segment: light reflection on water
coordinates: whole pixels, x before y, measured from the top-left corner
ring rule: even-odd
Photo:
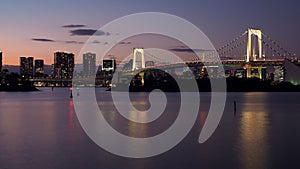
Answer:
[[[266,112],[243,112],[240,123],[241,123],[239,143],[240,151],[240,157],[242,168],[249,169],[255,168],[260,169],[268,168],[268,158],[269,153],[268,130],[268,116]]]
[[[239,136],[237,140],[237,146],[239,150],[239,157],[241,168],[248,169],[262,169],[269,168],[269,162],[268,158],[270,154],[269,149],[270,142],[269,141],[269,122],[270,124],[268,110],[264,104],[267,100],[268,96],[264,93],[246,93],[243,98],[244,102],[243,106],[241,109],[241,113],[239,123]]]
[[[103,150],[93,143],[83,131],[77,119],[73,106],[73,102],[69,97],[69,89],[55,88],[52,93],[51,88],[43,88],[42,92],[16,93],[10,93],[0,92],[0,168],[10,169],[69,168],[75,169],[88,168],[94,169],[111,168],[188,168],[234,168],[247,169],[290,168],[298,164],[299,155],[298,154],[300,138],[299,132],[300,128],[298,124],[300,119],[300,105],[298,100],[300,93],[229,93],[227,104],[222,120],[213,136],[204,144],[197,143],[199,134],[207,116],[210,100],[209,94],[201,93],[201,105],[197,121],[194,127],[187,137],[180,144],[170,151],[159,156],[145,159],[128,159],[115,156]],[[176,118],[178,105],[177,95],[173,93],[167,94],[171,100],[167,109],[159,119],[150,123],[149,125],[129,122],[112,108],[113,103],[106,97],[107,92],[97,91],[99,95],[104,96],[99,99],[99,104],[107,121],[117,130],[126,135],[133,137],[149,137],[160,133],[168,128]],[[132,93],[135,98],[132,103],[140,110],[146,110],[150,107],[148,101],[141,98],[147,98],[145,93]],[[237,115],[233,116],[233,100],[237,100]],[[137,112],[131,112],[130,115],[137,116]],[[138,118],[147,118],[144,114]]]
[[[74,126],[74,122],[75,114],[73,107],[74,106],[73,101],[74,100],[70,100],[69,103],[69,126],[72,127]]]

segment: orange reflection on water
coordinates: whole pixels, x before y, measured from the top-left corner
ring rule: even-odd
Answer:
[[[239,156],[241,168],[250,169],[261,169],[268,168],[268,140],[267,136],[268,128],[268,114],[264,111],[259,112],[243,112],[240,121],[240,136],[238,139]]]
[[[137,123],[130,121],[128,121],[128,135],[132,137],[141,136],[147,136],[148,134],[148,129],[147,124]],[[130,113],[130,119],[134,119],[139,120],[143,119],[146,120],[147,118],[146,112],[144,111],[140,112],[136,112],[133,110],[131,110]]]
[[[198,120],[200,123],[200,124],[202,128],[206,120],[208,112],[207,114],[207,112],[201,111],[200,113],[199,111]]]
[[[138,101],[133,101],[132,103],[135,108],[138,108],[135,110],[132,106],[132,108],[129,113],[129,119],[126,120],[133,119],[135,121],[130,121],[128,121],[128,135],[131,136],[147,136],[148,132],[147,124],[139,123],[137,123],[133,122],[136,121],[136,122],[141,121],[147,121],[149,112],[143,110],[147,110],[148,108],[148,102],[145,101],[145,100],[142,100]]]
[[[73,101],[74,100],[70,100],[69,103],[69,126],[72,127],[74,126],[74,122],[75,114],[73,104],[74,106]]]

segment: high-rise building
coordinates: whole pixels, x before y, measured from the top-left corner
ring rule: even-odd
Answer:
[[[283,66],[274,66],[274,81],[279,82],[285,81],[285,67]]]
[[[54,67],[53,76],[54,78],[63,79],[71,78],[73,77],[74,65],[74,54],[72,53],[59,52],[55,52],[54,55]]]
[[[102,72],[103,70],[106,71],[115,71],[116,67],[116,60],[114,59],[104,59],[102,62]]]
[[[35,68],[35,77],[43,77],[44,75],[44,60],[35,60],[35,66],[34,64]]]
[[[55,75],[54,71],[55,73],[54,68],[54,64],[51,64],[51,77],[54,78],[54,73]]]
[[[20,72],[21,76],[29,77],[33,77],[33,57],[20,57]]]
[[[2,51],[0,51],[0,73],[2,70]]]
[[[261,71],[261,79],[263,80],[267,80],[268,76],[267,68],[262,68]]]
[[[92,53],[85,53],[87,54],[83,54],[83,72],[84,76],[91,77],[91,76],[95,76],[96,70],[96,54]]]
[[[238,78],[246,78],[247,76],[247,69],[241,68],[237,69],[236,69],[234,73],[234,76]]]
[[[227,78],[232,76],[233,75],[232,70],[225,70],[225,77]]]

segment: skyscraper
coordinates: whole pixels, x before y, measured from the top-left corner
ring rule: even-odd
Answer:
[[[55,78],[64,79],[71,78],[73,77],[74,65],[74,54],[72,53],[59,52],[55,52],[54,55],[54,66],[53,77]]]
[[[0,73],[2,70],[2,51],[0,51]]]
[[[114,72],[116,68],[116,60],[114,59],[103,59],[102,62],[102,72],[103,70],[106,71],[113,71]]]
[[[43,77],[44,75],[44,60],[35,60],[35,66],[34,64],[35,68],[35,77]]]
[[[285,81],[285,67],[283,66],[274,66],[274,81],[278,82],[282,82]]]
[[[95,76],[96,70],[96,54],[92,53],[87,53],[83,54],[83,72],[84,76],[91,77],[91,76]]]
[[[20,57],[20,72],[21,76],[29,77],[29,78],[33,77],[33,57]]]

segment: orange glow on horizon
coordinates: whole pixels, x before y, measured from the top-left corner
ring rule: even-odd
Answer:
[[[4,66],[7,65],[13,65],[18,66],[20,63],[20,57],[24,56],[27,57],[34,57],[34,60],[39,59],[45,60],[44,61],[45,65],[50,65],[54,63],[54,53],[58,51],[65,51],[63,50],[52,50],[54,51],[47,53],[49,52],[26,52],[20,53],[22,52],[9,51],[1,49],[3,57],[2,60]],[[78,54],[72,51],[69,53],[74,53],[76,58],[77,55]]]

